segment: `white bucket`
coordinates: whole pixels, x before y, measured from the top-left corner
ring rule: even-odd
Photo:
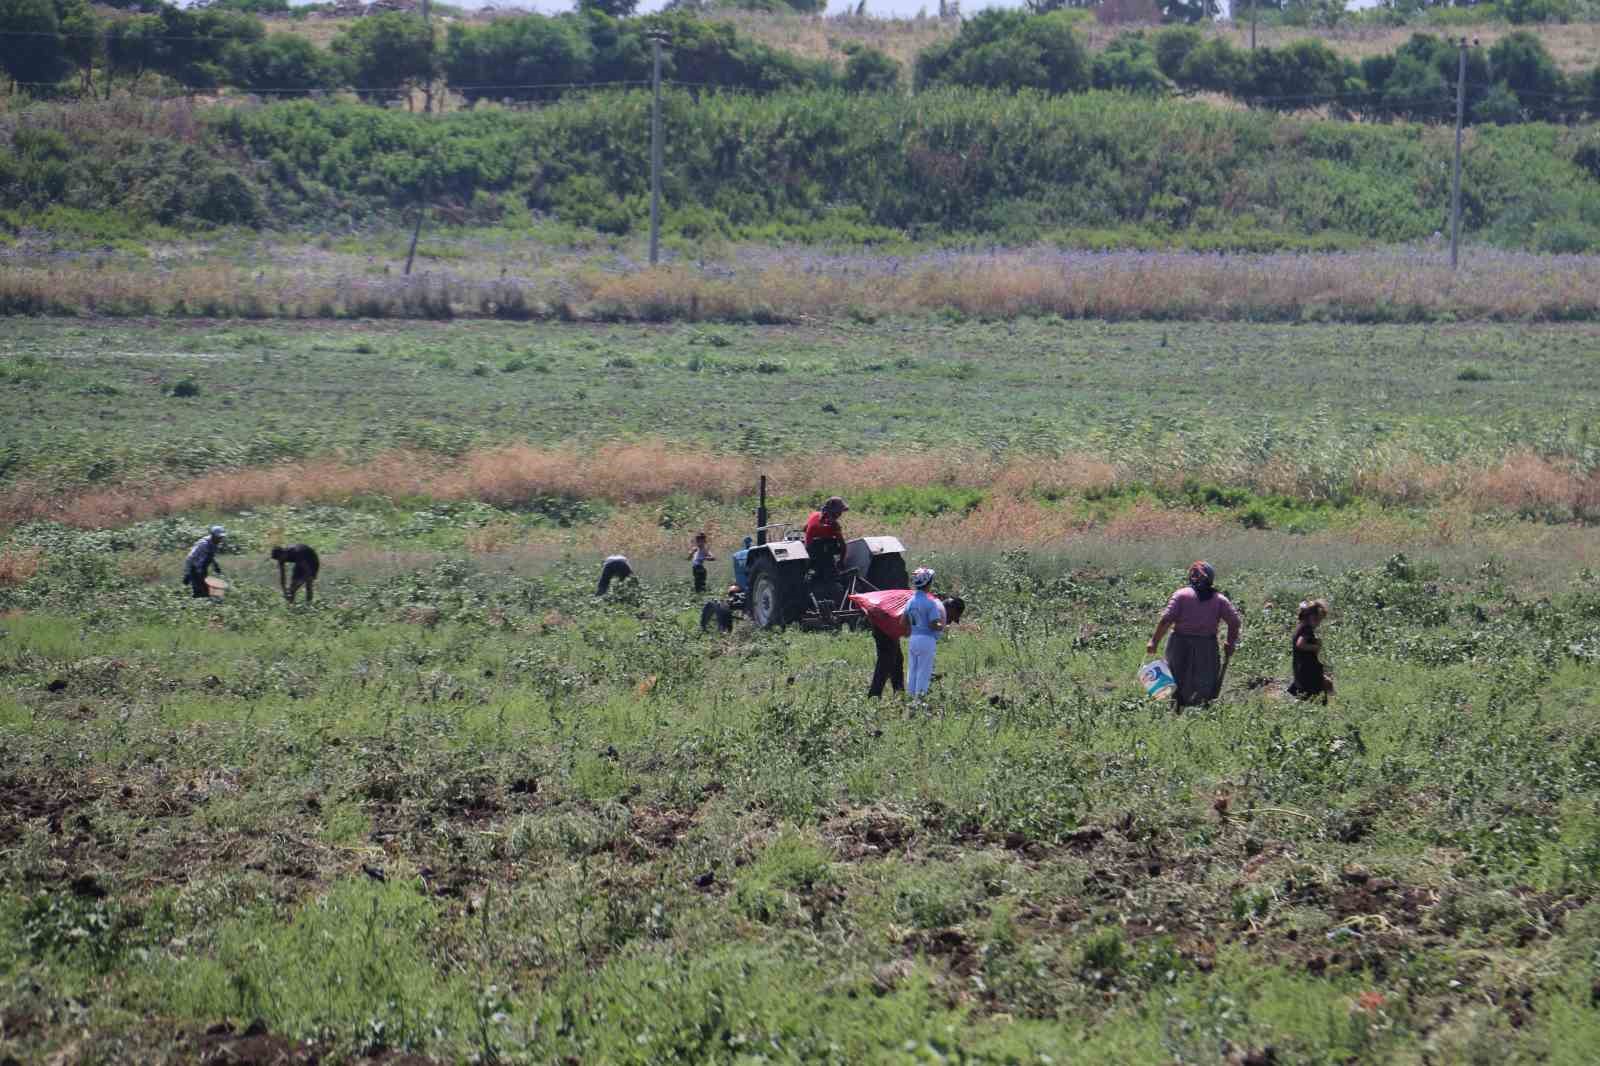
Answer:
[[[209,576],[204,579],[209,596],[213,598],[223,598],[228,587],[228,583],[224,580],[216,577]]]
[[[1170,698],[1175,692],[1176,684],[1165,660],[1158,659],[1142,666],[1138,673],[1139,681],[1151,698],[1162,699]]]

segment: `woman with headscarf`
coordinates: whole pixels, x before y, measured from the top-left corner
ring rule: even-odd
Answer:
[[[1226,664],[1237,648],[1241,626],[1241,617],[1231,602],[1214,588],[1215,570],[1208,562],[1198,560],[1188,568],[1186,585],[1173,593],[1147,646],[1147,653],[1154,654],[1170,628],[1172,635],[1167,643],[1165,657],[1176,684],[1175,701],[1179,707],[1203,703],[1218,697]],[[1219,624],[1226,622],[1228,633],[1223,658],[1219,660],[1216,638]]]

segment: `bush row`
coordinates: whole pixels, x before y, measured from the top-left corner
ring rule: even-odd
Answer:
[[[400,98],[441,79],[467,99],[549,100],[571,85],[645,81],[651,77],[650,33],[668,33],[673,45],[663,54],[663,76],[713,87],[757,91],[830,86],[884,91],[898,86],[899,66],[881,52],[854,46],[843,70],[771,48],[740,35],[730,23],[702,20],[681,12],[619,19],[592,5],[555,18],[535,15],[450,25],[442,41],[421,17],[392,11],[359,19],[337,34],[326,51],[294,33],[267,33],[263,23],[252,15],[223,7],[183,8],[163,3],[148,13],[103,18],[84,0],[6,0],[0,7],[0,43],[25,42],[29,47],[0,47],[0,69],[39,96],[71,90],[84,94],[94,88],[97,74],[103,88],[158,75],[189,92],[231,87],[259,94],[298,96],[349,88],[372,102]]]
[[[1377,120],[1454,121],[1459,58],[1457,47],[1445,39],[1418,33],[1393,53],[1344,60],[1319,40],[1307,39],[1279,48],[1242,49],[1189,26],[1171,26],[1152,33],[1134,31],[1118,35],[1105,50],[1091,57],[1074,29],[1080,13],[1060,11],[1036,17],[1020,11],[989,10],[964,23],[959,35],[922,53],[915,68],[918,88],[946,85],[1014,91],[1027,88],[1056,93],[1115,88],[1153,95],[1205,92],[1224,94],[1250,105],[1285,111],[1323,109],[1337,116]],[[1472,121],[1505,124],[1521,121],[1566,121],[1600,114],[1600,65],[1584,77],[1567,78],[1536,36],[1520,30],[1485,48],[1473,45],[1466,56],[1466,111]]]
[[[1261,247],[1419,240],[1447,227],[1451,140],[1448,131],[1415,124],[1340,124],[1108,92],[1068,95],[940,89],[916,97],[815,91],[753,96],[666,94],[665,194],[669,229],[690,237],[877,239],[897,234],[935,240],[965,234],[1028,242],[1056,232],[1139,228],[1153,234],[1217,234],[1219,247]],[[323,225],[426,202],[454,205],[457,217],[483,219],[541,213],[606,232],[626,233],[647,218],[650,94],[641,92],[578,95],[535,111],[479,110],[432,117],[356,105],[300,101],[197,111],[176,103],[42,104],[0,119],[0,200],[40,212],[108,209],[165,223]],[[1526,123],[1478,130],[1466,153],[1463,202],[1466,227],[1508,246],[1582,251],[1600,236],[1600,129]]]

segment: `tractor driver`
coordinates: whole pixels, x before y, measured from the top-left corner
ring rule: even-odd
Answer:
[[[804,545],[811,560],[819,583],[832,583],[835,579],[839,564],[844,552],[844,540],[839,522],[840,516],[850,508],[841,497],[832,496],[825,502],[820,510],[812,513],[807,520],[804,531]]]

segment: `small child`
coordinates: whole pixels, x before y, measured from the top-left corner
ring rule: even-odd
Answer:
[[[705,592],[706,586],[707,572],[704,564],[708,561],[714,561],[715,557],[709,554],[707,547],[707,534],[699,531],[694,538],[694,548],[690,558],[694,583],[694,592]]]
[[[1288,690],[1289,694],[1303,700],[1322,695],[1324,703],[1334,692],[1333,680],[1325,671],[1319,656],[1321,645],[1315,628],[1329,616],[1326,603],[1320,599],[1301,602],[1298,609],[1299,622],[1292,637],[1293,680]]]

